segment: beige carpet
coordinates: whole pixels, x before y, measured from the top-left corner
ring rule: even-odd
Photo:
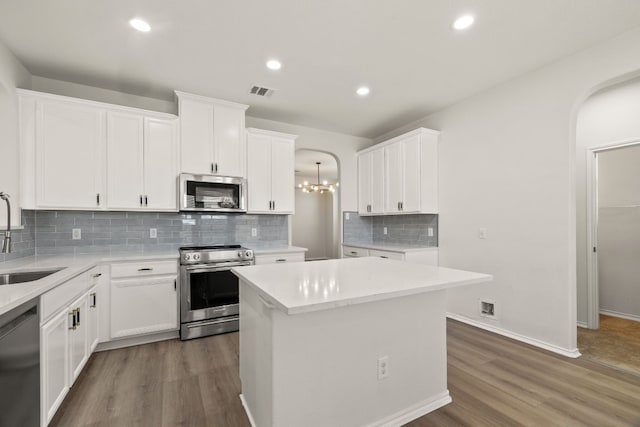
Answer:
[[[578,327],[578,347],[583,356],[590,359],[640,376],[640,322],[603,315],[600,315],[600,330],[592,330]]]

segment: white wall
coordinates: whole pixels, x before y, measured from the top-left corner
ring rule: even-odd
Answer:
[[[624,76],[628,77],[640,70],[640,55],[636,54],[640,42],[639,28],[486,91],[435,114],[378,138],[382,140],[419,126],[441,130],[439,203],[440,207],[439,227],[440,265],[494,274],[492,283],[449,292],[448,311],[476,323],[569,355],[576,355],[576,280],[575,121],[578,107],[590,93]],[[481,297],[496,300],[498,319],[492,320],[479,316],[478,301]],[[482,240],[477,237],[480,226],[488,228],[488,237]]]
[[[586,158],[588,149],[610,145],[619,141],[640,140],[640,78],[636,78],[606,88],[592,95],[580,108],[577,121],[576,142],[576,171],[577,257],[577,291],[578,321],[586,324],[588,315],[587,306],[587,258],[589,254],[587,246],[587,209]]]
[[[29,88],[31,84],[31,75],[10,51],[0,41],[0,175],[0,191],[8,193],[11,197],[12,211],[12,226],[20,225],[19,192],[19,147],[18,124],[18,101],[15,91],[15,87]],[[3,200],[0,204],[0,229],[6,228],[6,210]]]
[[[296,188],[295,199],[295,213],[292,217],[292,244],[295,246],[304,247],[308,249],[305,255],[305,259],[322,258],[330,258],[333,252],[332,247],[333,226],[332,215],[332,194],[323,194],[315,193],[307,194]]]
[[[638,258],[640,251],[640,144],[629,147],[605,151],[598,154],[598,201],[599,205],[598,222],[598,281],[600,310],[606,313],[640,319],[640,265]]]

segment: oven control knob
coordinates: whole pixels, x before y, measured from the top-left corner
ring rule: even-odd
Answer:
[[[250,259],[251,257],[252,259],[253,254],[251,250],[246,250],[244,254],[246,258]]]
[[[186,261],[190,261],[191,259],[191,255],[189,254],[185,254],[184,256],[184,260]]]
[[[238,251],[237,254],[238,258],[243,258],[244,256],[244,252],[242,251]]]
[[[199,261],[201,259],[201,255],[199,253],[195,253],[194,255],[193,253],[193,260],[195,261]]]

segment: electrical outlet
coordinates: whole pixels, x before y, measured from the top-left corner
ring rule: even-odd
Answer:
[[[389,234],[388,233],[387,227],[384,227],[383,230],[383,234],[385,235]]]
[[[478,237],[481,239],[486,239],[487,237],[487,228],[481,227],[483,228],[479,228],[478,233]]]
[[[80,240],[81,238],[81,229],[79,228],[76,228],[72,229],[72,239],[75,240]]]
[[[428,237],[433,237],[434,235],[434,231],[433,227],[428,227],[427,229],[427,233]]]
[[[481,300],[480,299],[479,304],[480,315],[484,317],[495,318],[497,318],[496,308],[496,304],[495,301],[491,300]]]
[[[252,237],[256,237],[257,235],[257,229],[255,228],[251,228],[251,235]]]
[[[157,238],[157,229],[155,228],[150,228],[149,231],[149,237],[152,238]]]
[[[345,219],[348,220],[350,219],[350,214],[351,213],[347,212],[345,214]]]
[[[377,364],[378,380],[382,380],[388,377],[389,375],[389,358],[388,356],[384,356],[379,358],[378,357]]]

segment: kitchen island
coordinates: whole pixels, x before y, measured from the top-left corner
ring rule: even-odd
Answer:
[[[240,267],[232,270],[240,279],[240,359],[241,399],[252,425],[257,427],[322,426],[398,426],[451,402],[447,388],[446,331],[446,290],[452,287],[486,282],[493,278],[489,275],[370,257],[288,264]]]

